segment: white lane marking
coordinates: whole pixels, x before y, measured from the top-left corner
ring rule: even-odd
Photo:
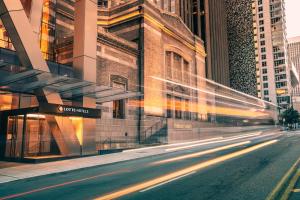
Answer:
[[[180,176],[177,177],[172,179],[158,184],[142,190],[139,192],[145,192],[158,187],[166,184],[177,180],[193,174],[197,172],[195,171],[188,173],[184,175]]]
[[[228,139],[225,139],[217,141],[208,142],[204,143],[196,144],[186,146],[171,148],[165,150],[167,151],[175,151],[180,150],[187,149],[199,146],[203,146],[203,145],[219,143],[230,141],[237,140],[237,139],[241,139],[249,137],[261,135],[261,132],[259,132],[255,134],[249,134],[241,136],[236,137],[232,137]]]

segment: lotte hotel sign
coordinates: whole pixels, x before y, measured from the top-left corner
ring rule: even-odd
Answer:
[[[49,104],[45,103],[47,104],[40,104],[39,108],[39,112],[41,113],[58,115],[67,116],[75,116],[87,118],[100,118],[101,116],[101,110],[99,109],[88,108],[72,106],[63,105],[53,104]]]

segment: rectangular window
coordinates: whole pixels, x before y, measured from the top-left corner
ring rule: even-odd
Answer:
[[[184,72],[183,76],[184,80],[183,80],[185,84],[189,85],[190,83],[190,72],[189,63],[188,62],[184,60],[184,67],[183,65],[184,69],[184,70],[183,74]]]
[[[175,118],[178,119],[182,119],[182,105],[181,98],[179,97],[175,97]]]
[[[125,100],[117,100],[113,101],[113,118],[120,119],[125,119]]]
[[[181,56],[177,55],[179,54],[173,53],[174,57],[174,68],[173,66],[174,74],[174,79],[179,80],[177,81],[182,81],[182,60]]]
[[[267,69],[262,69],[262,73],[265,74],[267,74]]]
[[[168,94],[167,95],[167,118],[172,118],[173,116],[172,112],[173,108],[172,96]]]
[[[264,93],[265,96],[269,95],[269,91],[267,90],[265,90]]]
[[[259,25],[263,25],[264,23],[264,21],[263,20],[259,20]]]
[[[185,118],[186,120],[190,120],[191,118],[190,108],[190,104],[189,100],[186,99],[185,102]]]
[[[113,118],[120,119],[125,119],[125,100],[123,99],[121,100],[117,100],[113,101]],[[124,89],[122,90],[126,91],[126,85],[121,83],[115,82],[113,82],[112,85],[113,88]]]
[[[166,52],[166,59],[165,57],[166,61],[165,59],[166,64],[165,62],[166,68],[166,78],[171,79],[172,79],[172,72],[171,57],[171,52]]]

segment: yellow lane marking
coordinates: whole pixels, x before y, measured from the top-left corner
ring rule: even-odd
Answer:
[[[224,146],[216,148],[203,151],[186,155],[180,156],[177,157],[164,160],[155,162],[150,165],[156,165],[163,164],[176,161],[187,159],[191,158],[198,157],[209,154],[217,152],[240,146],[245,145],[250,143],[250,141],[244,141],[246,142],[242,142],[234,144]]]
[[[297,168],[297,166],[298,166],[300,162],[300,157],[292,166],[282,178],[278,183],[271,193],[267,196],[266,200],[273,200],[277,198],[277,196],[284,186],[289,179],[289,178]]]
[[[298,169],[297,171],[290,181],[280,200],[288,200],[290,196],[290,194],[293,190],[300,175],[300,170]]]
[[[174,151],[187,149],[199,146],[201,146],[209,144],[219,143],[231,141],[239,139],[247,138],[248,137],[252,137],[256,136],[261,135],[261,132],[259,132],[254,134],[250,134],[239,136],[238,136],[227,138],[221,139],[223,140],[209,142],[196,144],[185,146],[177,147],[166,149],[166,151]]]
[[[293,189],[292,191],[295,193],[299,193],[300,191],[300,189]]]
[[[115,199],[128,194],[143,190],[167,181],[186,174],[217,164],[236,157],[246,154],[259,149],[275,143],[279,141],[277,140],[272,140],[267,142],[256,145],[242,150],[235,152],[206,161],[186,168],[180,170],[175,172],[170,173],[154,179],[125,188],[118,191],[114,192],[111,193],[95,199],[98,200],[108,200]]]

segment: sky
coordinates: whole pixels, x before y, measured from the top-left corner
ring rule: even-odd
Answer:
[[[287,36],[288,38],[298,36],[300,36],[300,0],[285,0],[286,6],[286,14]]]

